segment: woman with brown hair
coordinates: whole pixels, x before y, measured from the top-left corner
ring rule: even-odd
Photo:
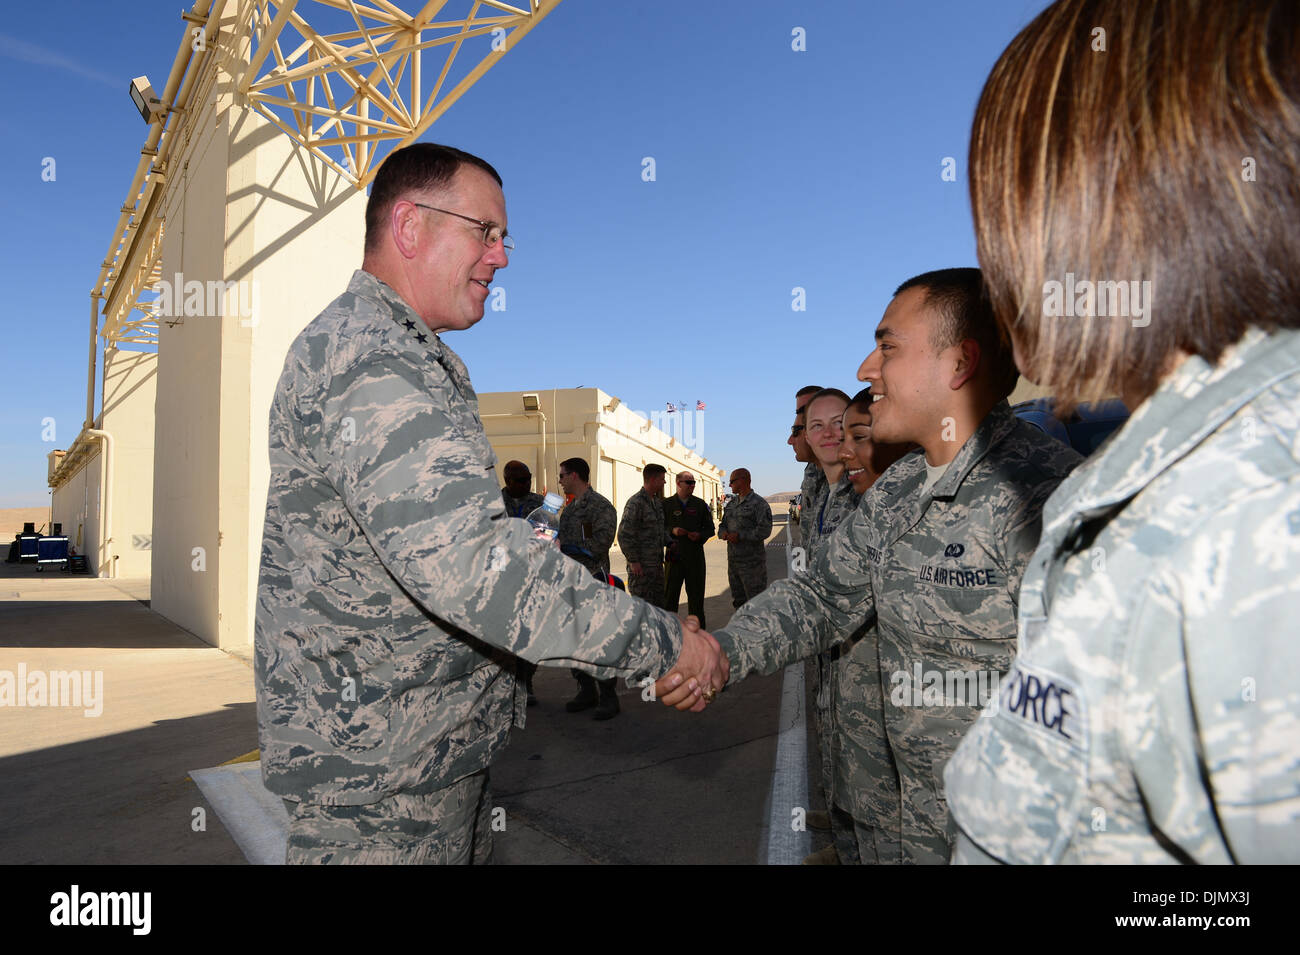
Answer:
[[[1059,407],[1118,393],[1134,414],[1115,436],[1059,486],[1044,510],[1042,538],[1020,586],[1018,655],[996,702],[967,734],[944,774],[950,811],[959,829],[956,861],[1131,863],[1300,861],[1300,514],[1300,9],[1294,0],[1059,0],[1040,15],[1004,50],[981,94],[970,142],[971,193],[979,257],[1000,326],[1010,336],[1022,374],[1056,392]]]

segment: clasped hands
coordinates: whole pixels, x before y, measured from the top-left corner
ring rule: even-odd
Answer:
[[[656,698],[666,705],[677,709],[698,712],[704,710],[726,684],[729,677],[729,661],[712,635],[700,628],[699,619],[692,615],[687,617],[682,626],[683,640],[681,654],[670,670],[655,683]]]

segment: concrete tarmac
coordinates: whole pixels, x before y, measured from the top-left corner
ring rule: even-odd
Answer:
[[[31,564],[0,567],[0,671],[26,674],[77,671],[90,674],[85,696],[70,706],[0,706],[0,863],[160,863],[243,864],[246,860],[187,773],[245,756],[257,747],[251,649],[235,655],[212,648],[148,607],[148,581],[94,579],[35,569]],[[490,772],[495,806],[505,809],[494,843],[497,863],[756,863],[764,860],[782,675],[753,678],[728,691],[704,714],[683,714],[641,699],[641,691],[620,686],[621,715],[604,723],[563,709],[577,688],[567,669],[541,668],[534,683],[540,699]],[[720,628],[731,615],[723,542],[707,544],[706,612],[710,626]],[[768,548],[771,579],[785,576],[784,527],[778,524]],[[809,765],[818,758],[810,733]],[[626,569],[615,552],[614,571]],[[97,672],[103,691],[94,693]]]

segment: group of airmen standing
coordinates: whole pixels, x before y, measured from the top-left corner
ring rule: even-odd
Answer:
[[[615,506],[590,484],[590,464],[576,456],[559,463],[559,483],[568,500],[559,515],[558,543],[562,552],[580,562],[596,579],[607,580],[611,570],[609,553],[616,540],[626,562],[626,589],[633,595],[675,613],[685,586],[689,613],[705,627],[704,597],[706,566],[704,545],[716,532],[709,503],[694,495],[695,478],[689,470],[676,474],[677,494],[664,498],[667,469],[661,464],[649,463],[642,470],[643,487],[626,501],[620,522]],[[733,608],[762,592],[768,583],[766,544],[772,530],[772,511],[765,499],[752,490],[749,470],[737,467],[730,478],[731,495],[724,508],[716,535],[727,543],[728,575]],[[609,720],[620,712],[615,678],[597,679],[579,669],[571,670],[580,687],[577,696],[565,704],[568,712],[579,712],[595,707],[594,719]],[[508,516],[526,518],[543,503],[543,496],[531,490],[532,472],[522,461],[511,460],[502,468],[502,499]],[[536,705],[531,668],[526,672],[528,705]]]

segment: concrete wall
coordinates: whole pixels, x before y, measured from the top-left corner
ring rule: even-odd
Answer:
[[[156,390],[158,362],[156,354],[124,351],[114,348],[105,352],[100,428],[112,435],[114,446],[110,559],[117,559],[112,572],[119,577],[147,577],[151,574],[153,521],[153,482]]]
[[[101,544],[101,497],[103,462],[102,448],[99,453],[89,457],[84,465],[68,480],[53,491],[53,522],[61,523],[63,531],[69,538],[70,547],[87,556],[90,574],[97,576],[106,563]]]
[[[311,320],[343,292],[363,257],[365,196],[256,114],[244,112],[232,128],[226,268],[228,277],[256,281],[258,308],[248,327],[229,328],[223,366],[223,446],[229,449],[223,460],[223,559],[229,562],[236,554],[249,556],[246,565],[229,567],[229,580],[223,578],[221,646],[252,642],[262,535],[269,478],[268,414],[289,345]],[[237,343],[238,361],[230,360]]]
[[[211,643],[217,643],[219,563],[218,479],[222,462],[219,435],[221,412],[222,320],[207,313],[206,295],[201,296],[197,308],[174,308],[175,315],[159,317],[159,367],[156,393],[151,608]],[[229,130],[214,97],[194,107],[200,111],[189,146],[170,159],[174,186],[163,209],[166,223],[162,256],[162,276],[173,285],[173,301],[181,296],[185,283],[224,279],[225,188],[229,151]]]
[[[184,317],[172,327],[161,320],[154,470],[153,608],[208,642],[223,648],[251,643],[267,482],[267,415],[289,342],[341,291],[361,259],[365,198],[260,117],[233,105],[226,78],[220,78],[194,127],[194,139],[170,165],[183,181],[168,199],[162,270],[164,279],[231,282],[218,310]]]
[[[558,491],[558,462],[570,457],[583,457],[592,468],[592,485],[622,513],[623,505],[644,485],[641,472],[646,464],[659,463],[672,475],[681,470],[691,470],[697,478],[696,494],[713,506],[724,491],[725,472],[707,461],[702,455],[707,439],[705,420],[707,412],[639,413],[598,388],[483,393],[479,397],[485,430],[499,460],[499,467],[512,458],[526,462],[533,474],[534,491]],[[523,395],[537,394],[541,413],[523,412]],[[666,493],[673,494],[674,486],[670,476]]]

